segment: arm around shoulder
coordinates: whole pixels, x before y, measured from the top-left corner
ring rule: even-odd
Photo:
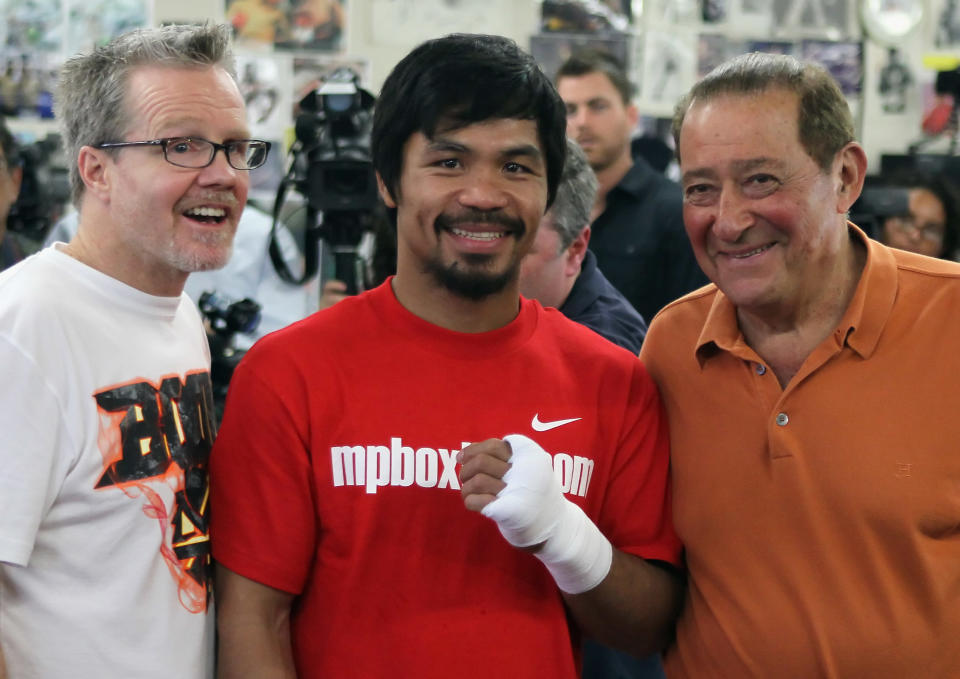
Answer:
[[[218,564],[216,575],[217,590],[218,666],[217,679],[296,679],[290,635],[290,613],[294,595],[253,581]]]

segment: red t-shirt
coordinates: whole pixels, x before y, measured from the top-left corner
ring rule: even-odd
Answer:
[[[211,460],[212,508],[211,536],[215,558],[233,572],[298,596],[292,616],[293,649],[300,678],[401,676],[432,677],[576,677],[578,661],[560,594],[545,568],[534,557],[507,544],[492,521],[463,507],[455,456],[465,443],[516,433],[528,435],[550,452],[567,498],[581,506],[618,548],[643,557],[678,563],[680,548],[669,517],[667,430],[656,389],[637,358],[551,310],[526,300],[513,323],[489,333],[467,334],[445,330],[416,317],[398,304],[388,283],[263,339],[249,352],[233,377],[225,416]]]

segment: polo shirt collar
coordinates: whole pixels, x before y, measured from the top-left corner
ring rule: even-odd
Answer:
[[[602,291],[600,287],[598,278],[594,275],[597,268],[595,254],[588,249],[581,264],[581,269],[567,298],[559,308],[564,315],[571,318],[576,318],[598,299]]]
[[[632,166],[617,184],[614,188],[615,191],[621,191],[628,194],[636,199],[641,199],[655,178],[655,171],[641,158],[634,158]]]
[[[852,236],[859,239],[864,243],[867,253],[865,265],[853,297],[837,327],[837,331],[827,341],[838,338],[863,358],[868,358],[875,349],[885,324],[891,312],[897,294],[897,264],[889,248],[867,237],[863,231],[848,221],[848,228]],[[747,360],[759,361],[759,357],[746,343],[739,328],[734,304],[718,289],[695,347],[695,357],[701,366],[719,350],[728,352]]]

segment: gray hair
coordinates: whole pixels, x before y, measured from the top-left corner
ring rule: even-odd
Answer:
[[[834,78],[820,65],[810,62],[802,62],[790,56],[754,52],[737,56],[719,65],[682,97],[675,108],[672,127],[678,161],[680,157],[679,137],[686,113],[694,102],[702,103],[724,96],[741,96],[759,94],[776,88],[795,93],[798,98],[798,126],[799,140],[807,154],[824,170],[829,169],[837,153],[855,138],[854,125],[848,104]]]
[[[574,140],[567,138],[566,143],[566,154],[564,168],[558,188],[555,200],[548,213],[552,218],[552,226],[560,238],[560,252],[565,251],[590,223],[590,216],[597,192],[598,182],[584,152]]]
[[[184,68],[219,66],[237,80],[234,59],[230,47],[230,30],[228,26],[205,23],[201,25],[171,25],[158,28],[135,30],[121,35],[88,53],[77,55],[67,60],[60,72],[55,99],[55,117],[60,121],[64,150],[69,162],[72,200],[78,207],[85,189],[76,165],[82,146],[120,140],[133,122],[125,105],[126,86],[130,74],[135,68],[143,66],[164,66]]]

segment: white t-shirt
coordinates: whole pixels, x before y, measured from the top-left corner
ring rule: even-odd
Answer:
[[[213,623],[207,519],[207,460],[215,432],[209,374],[209,354],[199,313],[185,294],[177,298],[155,298],[86,266],[54,248],[48,248],[0,274],[0,574],[0,643],[11,678],[74,677],[198,678],[213,676]]]

